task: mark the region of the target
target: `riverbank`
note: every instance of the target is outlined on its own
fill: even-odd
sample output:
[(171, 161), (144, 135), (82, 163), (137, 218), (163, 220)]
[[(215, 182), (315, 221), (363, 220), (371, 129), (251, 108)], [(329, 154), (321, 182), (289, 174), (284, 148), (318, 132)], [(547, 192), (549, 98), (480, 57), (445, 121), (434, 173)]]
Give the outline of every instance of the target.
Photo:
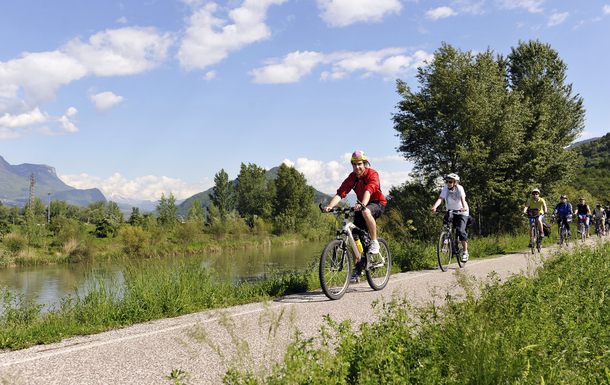
[(6, 268), (20, 266), (34, 266), (73, 263), (121, 261), (183, 256), (214, 252), (219, 253), (224, 251), (284, 246), (297, 244), (312, 241), (298, 234), (287, 234), (279, 236), (270, 235), (260, 236), (237, 236), (228, 238), (199, 240), (190, 242), (175, 242), (170, 239), (144, 247), (136, 253), (126, 246), (125, 238), (101, 238), (90, 237), (78, 242), (74, 242), (67, 247), (52, 246), (52, 237), (49, 236), (48, 247), (38, 248), (22, 248), (17, 251), (11, 252), (7, 246), (0, 248), (0, 268)]

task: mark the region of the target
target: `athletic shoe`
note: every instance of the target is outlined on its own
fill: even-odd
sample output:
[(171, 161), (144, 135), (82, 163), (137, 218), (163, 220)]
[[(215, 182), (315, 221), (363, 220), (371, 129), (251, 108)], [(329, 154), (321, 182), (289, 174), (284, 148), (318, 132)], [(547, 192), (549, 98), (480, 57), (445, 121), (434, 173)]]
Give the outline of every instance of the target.
[(360, 279), (360, 277), (362, 274), (360, 264), (359, 264), (355, 266), (355, 267), (350, 278), (350, 282), (351, 284), (355, 284), (359, 283)]
[(469, 254), (466, 250), (464, 253), (463, 251), (462, 258), (462, 262), (467, 262), (469, 257)]
[(372, 240), (368, 251), (371, 254), (378, 254), (379, 252), (379, 244), (377, 240)]

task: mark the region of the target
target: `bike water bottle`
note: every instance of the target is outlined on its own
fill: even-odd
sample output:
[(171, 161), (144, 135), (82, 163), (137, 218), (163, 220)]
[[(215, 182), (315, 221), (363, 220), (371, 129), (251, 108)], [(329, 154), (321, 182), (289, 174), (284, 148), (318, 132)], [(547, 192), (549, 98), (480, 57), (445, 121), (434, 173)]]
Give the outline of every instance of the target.
[(360, 239), (356, 239), (355, 242), (360, 253), (363, 253), (363, 247), (361, 242)]

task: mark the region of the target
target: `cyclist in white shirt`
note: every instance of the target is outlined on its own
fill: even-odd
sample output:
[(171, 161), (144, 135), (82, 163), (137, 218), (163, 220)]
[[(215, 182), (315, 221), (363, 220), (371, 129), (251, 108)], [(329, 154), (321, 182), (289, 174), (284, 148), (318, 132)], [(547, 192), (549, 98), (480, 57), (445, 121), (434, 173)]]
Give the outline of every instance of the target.
[(462, 261), (464, 262), (468, 261), (469, 254), (467, 247), (468, 235), (466, 229), (467, 222), (469, 215), (469, 208), (466, 202), (464, 189), (459, 183), (460, 178), (457, 174), (453, 173), (446, 176), (446, 183), (439, 197), (432, 208), (432, 212), (436, 212), (436, 209), (444, 200), (447, 210), (458, 210), (453, 217), (453, 224), (459, 239), (462, 243), (463, 249)]

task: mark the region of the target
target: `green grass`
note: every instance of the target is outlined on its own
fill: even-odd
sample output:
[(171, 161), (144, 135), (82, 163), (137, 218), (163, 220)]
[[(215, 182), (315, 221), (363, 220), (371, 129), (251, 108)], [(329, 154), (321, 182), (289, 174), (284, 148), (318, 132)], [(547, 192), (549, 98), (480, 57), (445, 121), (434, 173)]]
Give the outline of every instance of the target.
[(610, 243), (594, 248), (584, 248), (558, 254), (549, 259), (529, 277), (515, 275), (503, 283), (492, 275), (485, 283), (473, 281), (464, 276), (459, 279), (467, 294), (461, 297), (446, 296), (443, 306), (432, 305), (413, 310), (405, 299), (395, 298), (391, 302), (375, 304), (380, 317), (379, 322), (362, 324), (356, 329), (349, 320), (338, 324), (329, 318), (316, 339), (305, 339), (297, 335), (295, 342), (290, 345), (283, 362), (262, 376), (233, 369), (225, 375), (225, 384), (524, 384), (606, 384), (610, 382)]
[(88, 278), (89, 286), (83, 291), (62, 299), (58, 306), (47, 309), (22, 295), (14, 294), (4, 287), (0, 294), (0, 349), (21, 349), (32, 345), (56, 342), (71, 336), (91, 334), (142, 322), (246, 303), (267, 300), (293, 293), (305, 291), (319, 287), (317, 275), (313, 268), (300, 272), (271, 272), (265, 277), (256, 281), (232, 280), (201, 266), (199, 262), (183, 263), (170, 267), (163, 263), (155, 261), (146, 263), (126, 265), (123, 270), (124, 282), (119, 283), (115, 276), (103, 273)]

